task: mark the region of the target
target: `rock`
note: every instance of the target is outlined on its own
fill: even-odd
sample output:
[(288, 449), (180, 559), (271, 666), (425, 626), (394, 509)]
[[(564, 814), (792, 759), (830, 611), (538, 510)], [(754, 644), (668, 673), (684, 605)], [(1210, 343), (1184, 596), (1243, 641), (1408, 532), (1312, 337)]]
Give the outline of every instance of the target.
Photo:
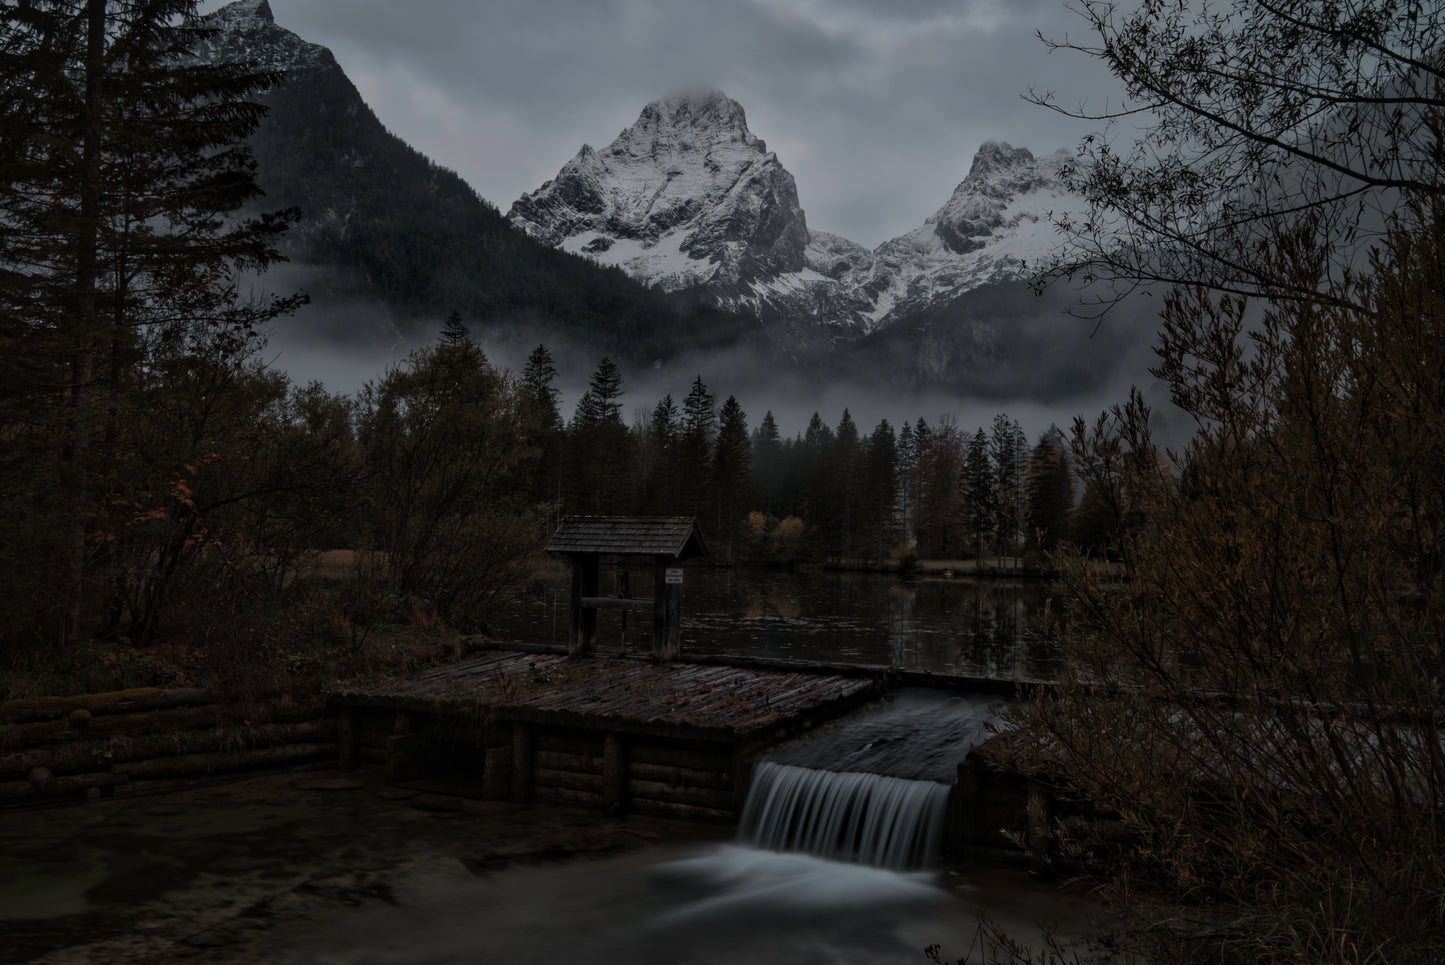
[(38, 791), (46, 791), (54, 782), (54, 776), (51, 770), (46, 767), (35, 767), (28, 772), (27, 779)]
[(68, 723), (70, 728), (79, 730), (87, 728), (91, 722), (92, 716), (90, 711), (84, 708), (76, 708), (69, 713), (68, 718)]

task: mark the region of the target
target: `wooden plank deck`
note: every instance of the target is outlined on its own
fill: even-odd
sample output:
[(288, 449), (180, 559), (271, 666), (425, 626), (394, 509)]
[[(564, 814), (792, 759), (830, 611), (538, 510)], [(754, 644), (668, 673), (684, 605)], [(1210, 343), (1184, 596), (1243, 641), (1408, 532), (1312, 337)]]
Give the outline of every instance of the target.
[(679, 662), (658, 665), (639, 658), (597, 655), (574, 661), (557, 652), (522, 652), (499, 649), (475, 658), (370, 687), (341, 690), (332, 697), (340, 706), (414, 711), (445, 716), (468, 715), (492, 720), (590, 728), (621, 733), (663, 734), (711, 740), (740, 741), (806, 719), (836, 715), (880, 691), (879, 680), (863, 676)]

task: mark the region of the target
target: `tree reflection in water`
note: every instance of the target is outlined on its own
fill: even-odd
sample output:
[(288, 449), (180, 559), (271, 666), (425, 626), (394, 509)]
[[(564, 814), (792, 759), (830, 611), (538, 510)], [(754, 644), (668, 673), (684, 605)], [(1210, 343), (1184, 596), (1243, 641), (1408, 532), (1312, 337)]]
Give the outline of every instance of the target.
[[(1030, 633), (1030, 621), (1055, 591), (1047, 583), (1015, 580), (929, 579), (900, 580), (892, 575), (808, 570), (795, 572), (709, 568), (687, 567), (683, 595), (683, 642), (684, 652), (857, 663), (947, 674), (977, 675), (1006, 679), (1047, 679), (1056, 672), (1058, 657), (1056, 647)], [(567, 587), (559, 587), (525, 598), (493, 621), (493, 630), (501, 636), (532, 642), (564, 643), (568, 617)], [(623, 643), (623, 623), (618, 611), (599, 612), (599, 646), (614, 650)], [(634, 616), (626, 627), (626, 646), (632, 652), (649, 647), (648, 627)], [(602, 593), (616, 596), (622, 581), (617, 571), (604, 568)], [(650, 570), (630, 570), (630, 586), (651, 586)]]

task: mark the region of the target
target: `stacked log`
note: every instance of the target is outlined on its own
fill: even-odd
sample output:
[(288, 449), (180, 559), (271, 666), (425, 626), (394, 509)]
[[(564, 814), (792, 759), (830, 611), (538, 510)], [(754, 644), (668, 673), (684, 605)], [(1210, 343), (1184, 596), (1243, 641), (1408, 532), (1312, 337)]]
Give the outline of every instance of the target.
[(729, 823), (735, 818), (736, 796), (733, 778), (732, 750), (724, 745), (638, 740), (629, 747), (627, 772), (628, 796), (631, 809), (639, 813), (691, 820)]
[(143, 688), (71, 697), (8, 701), (0, 705), (0, 803), (137, 793), (234, 772), (323, 765), (336, 759), (335, 721), (324, 718), (322, 707), (280, 702), (242, 707), (220, 702), (214, 694), (194, 688)]
[(535, 734), (532, 767), (533, 800), (596, 807), (601, 803), (603, 786), (604, 738), (602, 734), (577, 731), (545, 729)]

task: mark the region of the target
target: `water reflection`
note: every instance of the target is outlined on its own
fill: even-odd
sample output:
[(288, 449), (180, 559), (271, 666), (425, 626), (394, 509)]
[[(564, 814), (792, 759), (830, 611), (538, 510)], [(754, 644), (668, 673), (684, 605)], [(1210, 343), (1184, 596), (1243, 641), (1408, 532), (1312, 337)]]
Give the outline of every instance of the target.
[[(1030, 619), (1055, 591), (1049, 584), (1023, 581), (948, 579), (899, 579), (891, 575), (810, 570), (796, 572), (689, 567), (683, 593), (683, 649), (698, 653), (858, 663), (945, 674), (975, 675), (1006, 679), (1052, 677), (1058, 668), (1057, 648), (1029, 633)], [(568, 588), (556, 587), (523, 600), (493, 622), (498, 634), (532, 642), (565, 643), (568, 623)], [(642, 650), (651, 645), (648, 618), (605, 610), (599, 614), (599, 644), (605, 649)], [(601, 593), (616, 596), (622, 588), (621, 571), (604, 568)], [(651, 572), (645, 568), (627, 571), (631, 587), (651, 587)]]

